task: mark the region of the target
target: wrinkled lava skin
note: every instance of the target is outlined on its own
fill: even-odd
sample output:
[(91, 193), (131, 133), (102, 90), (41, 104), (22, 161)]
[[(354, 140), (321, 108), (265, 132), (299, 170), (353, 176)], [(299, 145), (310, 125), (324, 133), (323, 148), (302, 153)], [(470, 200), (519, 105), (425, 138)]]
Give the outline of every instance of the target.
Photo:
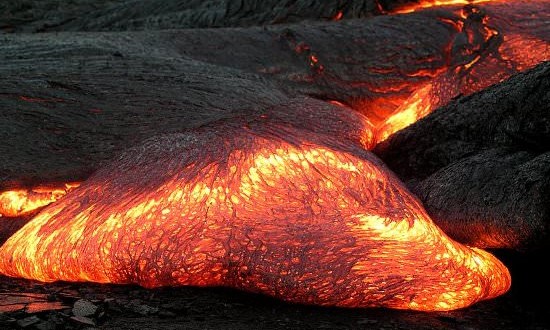
[(372, 153), (346, 139), (299, 129), (258, 118), (217, 124), (186, 133), (156, 137), (126, 152), (62, 199), (49, 206), (9, 239), (0, 249), (0, 272), (7, 275), (47, 281), (89, 281), (105, 283), (134, 283), (147, 287), (192, 285), (197, 286), (225, 286), (270, 295), (290, 302), (328, 306), (357, 307), (383, 307), (432, 311), (456, 309), (502, 294), (510, 288), (510, 276), (505, 266), (489, 253), (454, 242), (433, 224), (420, 203)]

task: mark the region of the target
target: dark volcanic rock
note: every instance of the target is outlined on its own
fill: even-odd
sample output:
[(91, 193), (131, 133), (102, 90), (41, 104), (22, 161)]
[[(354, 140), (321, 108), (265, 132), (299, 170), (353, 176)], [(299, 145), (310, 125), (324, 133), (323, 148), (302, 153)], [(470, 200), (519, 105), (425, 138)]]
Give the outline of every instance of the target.
[[(449, 59), (441, 56), (439, 48), (446, 42), (429, 36), (434, 31), (451, 39), (452, 31), (433, 16), (416, 15), (402, 18), (381, 17), (375, 21), (352, 21), (335, 24), (310, 26), (306, 25), (265, 30), (261, 28), (108, 33), (11, 35), (4, 36), (0, 72), (3, 78), (0, 93), (0, 139), (4, 142), (0, 147), (0, 190), (6, 186), (83, 179), (118, 152), (155, 134), (177, 132), (230, 116), (263, 113), (274, 107), (287, 108), (290, 102), (299, 114), (301, 107), (328, 107), (321, 102), (303, 98), (304, 93), (348, 102), (385, 96), (385, 89), (397, 82), (408, 87), (397, 93), (406, 94), (414, 86), (430, 78), (414, 75), (416, 69), (426, 70), (435, 65), (443, 66)], [(333, 63), (320, 75), (311, 68), (309, 56), (314, 54)], [(423, 28), (425, 39), (408, 39), (400, 33), (412, 25)], [(297, 54), (294, 47), (305, 41), (317, 50)], [(344, 40), (355, 40), (350, 47), (336, 49)], [(384, 57), (368, 51), (375, 43)], [(394, 42), (388, 45), (386, 41), (388, 35), (395, 35)], [(377, 31), (389, 29), (376, 39)], [(383, 68), (385, 73), (375, 72), (374, 68)], [(399, 58), (390, 60), (397, 53), (401, 54)], [(298, 101), (290, 101), (295, 96), (301, 97)], [(430, 57), (430, 62), (419, 61)], [(414, 67), (414, 71), (401, 70)]]
[(193, 0), (189, 1), (173, 0), (129, 0), (123, 1), (101, 0), (83, 0), (67, 2), (59, 0), (41, 1), (26, 0), (24, 1), (7, 1), (0, 5), (0, 29), (9, 32), (60, 31), (98, 31), (190, 28), (245, 26), (288, 23), (306, 20), (329, 20), (367, 17), (380, 14), (401, 4), (414, 2), (409, 0), (353, 0), (349, 1), (331, 0), (300, 0), (296, 1), (282, 0)]
[(267, 108), (290, 100), (270, 84), (254, 75), (187, 60), (181, 60), (133, 58), (120, 63), (106, 59), (101, 56), (79, 63), (79, 59), (61, 56), (42, 57), (40, 73), (27, 71), (27, 76), (20, 75), (16, 66), (2, 73), (3, 80), (0, 98), (3, 110), (0, 116), (0, 132), (2, 161), (0, 165), (0, 187), (15, 185), (19, 186), (35, 182), (50, 182), (83, 179), (98, 167), (101, 162), (112, 157), (119, 151), (160, 132), (176, 132), (222, 118)]
[[(514, 285), (525, 290), (525, 300), (518, 299), (517, 292), (511, 292), (495, 300), (481, 302), (468, 308), (454, 311), (425, 313), (380, 309), (350, 309), (326, 308), (288, 304), (262, 296), (231, 290), (216, 288), (196, 288), (190, 287), (147, 289), (126, 286), (104, 285), (89, 283), (41, 283), (0, 276), (0, 291), (14, 292), (31, 288), (37, 292), (57, 292), (56, 302), (66, 295), (73, 296), (75, 290), (79, 291), (77, 299), (93, 300), (92, 296), (103, 295), (110, 297), (97, 305), (106, 307), (105, 315), (101, 317), (76, 318), (69, 312), (55, 311), (33, 315), (17, 312), (0, 312), (0, 329), (21, 329), (16, 322), (31, 317), (30, 321), (39, 320), (24, 329), (84, 329), (93, 322), (101, 329), (125, 330), (140, 329), (250, 329), (251, 325), (256, 328), (267, 329), (277, 328), (292, 329), (346, 329), (367, 328), (395, 330), (458, 329), (484, 329), (503, 330), (530, 329), (535, 330), (548, 329), (550, 322), (545, 316), (548, 309), (548, 301), (536, 302), (532, 300), (532, 291), (539, 286), (527, 277), (518, 277)], [(130, 301), (135, 306), (144, 305), (159, 309), (157, 314), (140, 314), (131, 310)], [(121, 302), (118, 309), (109, 306), (115, 300)], [(548, 277), (542, 276), (537, 280), (544, 281)], [(545, 294), (538, 289), (539, 294)]]
[[(457, 18), (455, 14), (428, 12), (403, 16), (388, 16), (342, 22), (300, 24), (265, 28), (203, 29), (164, 31), (103, 33), (16, 34), (3, 36), (0, 73), (3, 79), (0, 94), (0, 137), (5, 143), (1, 145), (0, 187), (48, 181), (81, 180), (97, 169), (102, 161), (109, 159), (119, 151), (155, 134), (177, 132), (223, 118), (240, 114), (262, 113), (275, 106), (285, 107), (294, 96), (309, 95), (323, 100), (334, 99), (370, 115), (391, 112), (396, 106), (394, 97), (406, 97), (418, 86), (431, 80), (431, 72), (443, 69), (449, 63), (461, 64), (464, 59), (459, 55), (442, 51), (457, 33), (450, 25), (441, 21), (441, 17)], [(304, 108), (313, 101), (309, 100), (303, 102)], [(319, 61), (312, 65), (312, 55)]]
[(73, 306), (72, 312), (75, 316), (88, 317), (95, 314), (99, 308), (89, 301), (84, 299), (78, 299)]
[(546, 62), (527, 72), (517, 75), (505, 82), (468, 97), (462, 97), (395, 135), (374, 150), (418, 195), (437, 224), (450, 235), (460, 241), (481, 247), (498, 248), (530, 249), (549, 244), (550, 208), (548, 201), (550, 190), (550, 62)]
[(550, 206), (547, 199), (550, 194), (550, 152), (539, 154), (507, 148), (499, 149), (495, 148), (480, 152), (457, 161), (438, 171), (414, 188), (435, 220), (445, 232), (461, 242), (481, 247), (508, 247), (522, 249), (536, 248), (548, 243), (550, 215)]
[(139, 30), (148, 29), (224, 27), (239, 26), (248, 26), (296, 22), (306, 20), (330, 20), (338, 17), (340, 12), (342, 18), (355, 18), (366, 17), (381, 13), (381, 9), (377, 5), (376, 0), (354, 0), (350, 1), (328, 0), (301, 0), (297, 1), (279, 0), (194, 0), (190, 1), (168, 0), (143, 0), (139, 1), (126, 1), (78, 18), (59, 27), (65, 31), (72, 30), (84, 31), (119, 30)]
[(17, 321), (17, 325), (22, 328), (27, 328), (33, 325), (42, 321), (41, 319), (36, 316), (30, 316), (23, 319), (21, 319)]

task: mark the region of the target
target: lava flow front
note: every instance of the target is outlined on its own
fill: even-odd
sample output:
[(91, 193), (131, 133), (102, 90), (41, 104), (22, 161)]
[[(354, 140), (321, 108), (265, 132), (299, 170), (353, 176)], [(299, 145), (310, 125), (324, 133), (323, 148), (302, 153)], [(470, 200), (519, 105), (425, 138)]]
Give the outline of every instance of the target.
[(489, 253), (454, 242), (433, 224), (421, 205), (375, 156), (354, 143), (331, 136), (281, 126), (259, 118), (257, 122), (216, 124), (194, 132), (156, 137), (132, 149), (96, 174), (60, 201), (48, 207), (10, 238), (0, 249), (0, 272), (7, 275), (47, 281), (89, 281), (105, 283), (135, 283), (147, 287), (190, 285), (199, 286), (226, 286), (269, 295), (291, 302), (329, 306), (358, 307), (378, 306), (429, 311), (462, 308), (480, 300), (495, 297), (507, 291), (511, 282), (507, 268)]

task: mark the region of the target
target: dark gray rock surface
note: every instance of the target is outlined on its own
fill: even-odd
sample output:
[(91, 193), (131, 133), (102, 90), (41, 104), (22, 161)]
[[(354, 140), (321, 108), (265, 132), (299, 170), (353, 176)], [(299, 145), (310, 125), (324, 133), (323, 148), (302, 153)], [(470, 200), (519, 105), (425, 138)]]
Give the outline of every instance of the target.
[(51, 0), (45, 1), (19, 0), (0, 3), (0, 29), (9, 32), (78, 31), (152, 30), (158, 29), (221, 27), (252, 26), (297, 22), (307, 20), (315, 21), (339, 19), (341, 14), (341, 19), (368, 17), (381, 14), (407, 3), (414, 3), (414, 0), (353, 0), (349, 1), (331, 0), (194, 0), (187, 1), (175, 0), (128, 0), (124, 1), (102, 0)]
[[(416, 75), (414, 71), (444, 66), (450, 59), (439, 50), (454, 33), (432, 14), (401, 17), (379, 17), (374, 20), (341, 22), (328, 24), (308, 24), (269, 28), (185, 30), (170, 31), (15, 34), (0, 37), (3, 49), (0, 53), (2, 82), (0, 100), (3, 110), (0, 114), (0, 137), (5, 143), (0, 147), (4, 160), (0, 164), (0, 187), (48, 181), (81, 180), (98, 168), (100, 163), (139, 141), (155, 134), (177, 132), (236, 114), (262, 113), (275, 106), (284, 107), (294, 98), (300, 98), (303, 107), (325, 103), (303, 98), (308, 95), (323, 99), (336, 99), (348, 104), (362, 103), (392, 94), (405, 95), (418, 85), (430, 79), (429, 75)], [(319, 67), (312, 67), (309, 58), (313, 53), (333, 64), (318, 72)], [(418, 27), (420, 32), (417, 37), (408, 38), (401, 33), (412, 26)], [(295, 46), (305, 44), (320, 50), (297, 53)], [(376, 44), (383, 56), (369, 51)], [(337, 47), (347, 40), (355, 40), (347, 47)], [(390, 88), (394, 84), (405, 86), (396, 91)], [(387, 35), (395, 35), (394, 41), (388, 43)], [(320, 107), (337, 108), (327, 104)], [(439, 37), (431, 36), (437, 30)], [(387, 107), (396, 107), (387, 101)], [(420, 61), (427, 58), (434, 61)]]
[(518, 75), (500, 84), (470, 96), (457, 99), (395, 135), (374, 150), (419, 197), (436, 223), (451, 236), (462, 242), (488, 248), (510, 248), (524, 250), (547, 247), (550, 224), (550, 205), (548, 197), (550, 192), (550, 62), (546, 62), (527, 72)]

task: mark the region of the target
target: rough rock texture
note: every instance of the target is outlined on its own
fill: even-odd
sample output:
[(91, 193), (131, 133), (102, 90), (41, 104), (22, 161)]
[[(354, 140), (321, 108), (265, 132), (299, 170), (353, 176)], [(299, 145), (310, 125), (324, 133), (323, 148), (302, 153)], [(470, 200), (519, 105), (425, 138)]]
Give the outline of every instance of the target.
[(351, 18), (366, 17), (381, 13), (375, 0), (355, 0), (351, 1), (331, 0), (266, 0), (241, 0), (237, 1), (225, 0), (211, 0), (207, 1), (197, 0), (188, 1), (168, 0), (141, 1), (124, 1), (120, 3), (78, 18), (59, 27), (65, 31), (74, 30), (82, 31), (163, 29), (164, 28), (191, 28), (245, 26), (295, 22), (305, 20), (330, 20), (336, 18), (341, 11), (342, 17)]
[(339, 329), (343, 330), (356, 329), (418, 330), (439, 329), (509, 330), (522, 329), (541, 330), (550, 327), (550, 321), (544, 317), (548, 309), (548, 302), (535, 303), (530, 292), (519, 298), (520, 290), (494, 300), (482, 302), (468, 308), (450, 312), (440, 312), (424, 313), (383, 309), (357, 309), (325, 308), (290, 304), (263, 296), (225, 289), (210, 289), (189, 287), (150, 289), (128, 286), (101, 285), (89, 283), (53, 283), (47, 284), (10, 278), (0, 277), (0, 329), (21, 329), (17, 322), (37, 322), (23, 329), (87, 329), (80, 321), (72, 319), (74, 304), (81, 299), (90, 300), (98, 309), (96, 313), (87, 317), (87, 321), (95, 322), (99, 329), (127, 330), (144, 329), (215, 329), (244, 330), (252, 328), (267, 329)]
[(329, 20), (367, 17), (380, 14), (408, 3), (414, 3), (414, 0), (354, 0), (350, 1), (334, 0), (202, 0), (183, 1), (179, 0), (129, 0), (123, 1), (101, 0), (55, 0), (43, 1), (24, 0), (20, 1), (11, 1), (0, 4), (0, 29), (9, 32), (84, 31), (144, 30), (159, 29), (247, 26), (296, 22), (306, 20)]
[[(0, 186), (30, 184), (40, 181), (78, 180), (84, 178), (96, 169), (101, 161), (108, 159), (121, 150), (151, 135), (179, 131), (238, 113), (260, 113), (276, 105), (282, 107), (292, 98), (306, 95), (325, 100), (337, 100), (374, 119), (388, 114), (417, 87), (432, 80), (434, 73), (467, 63), (471, 59), (460, 52), (447, 51), (446, 45), (462, 35), (443, 19), (460, 20), (458, 16), (447, 11), (429, 11), (405, 16), (380, 16), (367, 20), (352, 20), (341, 22), (299, 24), (261, 28), (207, 29), (104, 33), (15, 34), (3, 36), (0, 73), (3, 79), (0, 100), (3, 110), (0, 116), (0, 135), (6, 143), (1, 147), (5, 160), (0, 165)], [(539, 23), (523, 21), (516, 28)], [(482, 59), (470, 69), (483, 68)], [(311, 62), (314, 55), (318, 62)]]
[[(207, 29), (106, 33), (58, 33), (54, 39), (50, 34), (24, 35), (5, 35), (2, 42), (7, 46), (0, 56), (4, 64), (2, 71), (6, 74), (16, 74), (19, 82), (21, 73), (47, 75), (71, 75), (73, 80), (91, 73), (97, 74), (102, 72), (116, 80), (126, 81), (126, 76), (147, 75), (180, 76), (190, 69), (173, 66), (183, 59), (200, 61), (262, 75), (270, 80), (286, 93), (313, 96), (317, 98), (337, 100), (365, 113), (377, 112), (381, 115), (390, 113), (397, 107), (396, 100), (406, 98), (417, 87), (431, 80), (434, 73), (446, 69), (449, 62), (459, 66), (469, 61), (461, 53), (446, 51), (446, 47), (459, 33), (450, 25), (441, 21), (440, 17), (458, 20), (458, 15), (426, 13), (397, 17), (379, 17), (369, 20), (352, 20), (334, 23), (312, 23), (259, 28)], [(222, 77), (234, 74), (221, 72)], [(131, 88), (132, 83), (123, 83)]]
[[(141, 26), (145, 33), (101, 34), (57, 35), (54, 43), (47, 38), (17, 37), (15, 43), (9, 36), (5, 39), (17, 58), (22, 57), (30, 50), (46, 52), (39, 55), (52, 55), (51, 47), (72, 48), (64, 57), (79, 57), (82, 63), (97, 60), (110, 61), (104, 58), (90, 58), (83, 54), (115, 48), (112, 53), (129, 57), (131, 43), (141, 45), (141, 56), (185, 57), (260, 74), (276, 81), (281, 89), (288, 93), (304, 94), (326, 100), (336, 100), (379, 120), (393, 111), (415, 90), (446, 71), (450, 72), (438, 88), (437, 97), (441, 105), (459, 93), (467, 94), (501, 80), (538, 62), (536, 54), (540, 54), (550, 41), (545, 16), (533, 20), (529, 18), (536, 13), (544, 12), (544, 0), (527, 5), (517, 4), (482, 3), (480, 11), (462, 14), (459, 6), (443, 10), (428, 10), (407, 15), (387, 15), (363, 19), (351, 19), (335, 24), (324, 19), (323, 11), (338, 12), (340, 7), (355, 13), (372, 7), (369, 1), (238, 1), (213, 0), (208, 2), (196, 1), (187, 2), (175, 1), (124, 1), (110, 9), (90, 10), (76, 19), (65, 19), (66, 25), (53, 24), (60, 31), (83, 31), (86, 24), (102, 26), (90, 30), (119, 31), (130, 31), (140, 27), (128, 24), (127, 19), (137, 20), (144, 19), (155, 21), (159, 11), (170, 15), (179, 15), (183, 12), (192, 20), (200, 20), (219, 11), (224, 13), (219, 19), (219, 24), (208, 23), (203, 26), (237, 26), (255, 15), (272, 15), (274, 8), (291, 12), (282, 22), (302, 22), (297, 24), (227, 29), (183, 29), (159, 32), (150, 30), (182, 28), (183, 22), (168, 20), (161, 26)], [(50, 19), (89, 8), (90, 4), (84, 0), (81, 5), (62, 7), (55, 1), (32, 6), (41, 9), (31, 10), (22, 5), (6, 4), (6, 17), (29, 16), (28, 20), (34, 24), (44, 17)], [(383, 1), (379, 3), (383, 10), (408, 1)], [(319, 22), (303, 21), (299, 14), (302, 10)], [(25, 20), (14, 23), (15, 31), (26, 28)], [(518, 50), (514, 45), (525, 41)], [(468, 66), (467, 70), (456, 70), (462, 66)], [(363, 17), (358, 14), (344, 18)], [(235, 5), (239, 10), (226, 9)], [(119, 63), (127, 60), (119, 57)]]
[[(86, 50), (104, 53), (79, 63), (79, 58), (70, 56), (42, 57), (41, 71), (17, 75), (18, 69), (4, 74), (3, 87), (0, 96), (3, 110), (0, 116), (0, 137), (4, 143), (0, 147), (2, 158), (0, 174), (0, 186), (18, 186), (52, 181), (81, 180), (97, 169), (100, 163), (122, 150), (152, 135), (179, 131), (238, 113), (258, 111), (290, 100), (268, 82), (252, 75), (183, 59), (175, 60), (137, 57), (119, 62), (111, 50)], [(56, 51), (63, 52), (63, 47), (57, 47)]]
[[(323, 50), (328, 55), (332, 45), (344, 40), (375, 40), (376, 32), (399, 22), (398, 26), (380, 35), (376, 42), (388, 57), (367, 55), (372, 43), (342, 49), (329, 58), (337, 70), (326, 68), (326, 72), (341, 72), (341, 78), (331, 79), (320, 76), (311, 67), (307, 54), (297, 54), (287, 39), (299, 38), (287, 28), (260, 29), (200, 30), (74, 34), (70, 33), (25, 35), (7, 35), (3, 37), (3, 50), (0, 54), (2, 81), (0, 100), (3, 110), (0, 114), (0, 136), (5, 143), (0, 147), (5, 160), (0, 165), (0, 186), (52, 181), (83, 179), (98, 167), (99, 163), (138, 141), (155, 134), (180, 131), (238, 113), (261, 113), (274, 106), (285, 107), (292, 97), (307, 94), (322, 95), (326, 98), (339, 96), (339, 100), (352, 104), (359, 94), (367, 98), (386, 95), (385, 89), (396, 83), (407, 86), (394, 94), (404, 94), (415, 85), (427, 80), (430, 76), (418, 76), (398, 68), (428, 69), (434, 62), (420, 62), (422, 58), (438, 59), (440, 68), (450, 59), (442, 58), (439, 49), (445, 43), (427, 35), (429, 29), (425, 29), (425, 40), (398, 37), (410, 24), (427, 26), (450, 39), (454, 33), (433, 17), (420, 15), (398, 19), (381, 17), (373, 22), (355, 22), (313, 26), (303, 25), (293, 27), (321, 46), (328, 33), (341, 35)], [(378, 73), (369, 70), (383, 65), (392, 72)], [(396, 34), (395, 43), (386, 44), (386, 33)], [(337, 57), (350, 52), (349, 60)], [(263, 56), (266, 49), (271, 50), (271, 57)], [(401, 54), (390, 63), (391, 54)], [(303, 101), (303, 107), (314, 100)]]
[(434, 219), (448, 234), (463, 242), (491, 248), (503, 248), (526, 249), (547, 245), (550, 225), (550, 207), (547, 196), (550, 192), (550, 62), (546, 62), (527, 72), (515, 76), (507, 81), (471, 96), (459, 98), (420, 121), (397, 133), (387, 141), (377, 146), (375, 151), (409, 186), (419, 196)]

